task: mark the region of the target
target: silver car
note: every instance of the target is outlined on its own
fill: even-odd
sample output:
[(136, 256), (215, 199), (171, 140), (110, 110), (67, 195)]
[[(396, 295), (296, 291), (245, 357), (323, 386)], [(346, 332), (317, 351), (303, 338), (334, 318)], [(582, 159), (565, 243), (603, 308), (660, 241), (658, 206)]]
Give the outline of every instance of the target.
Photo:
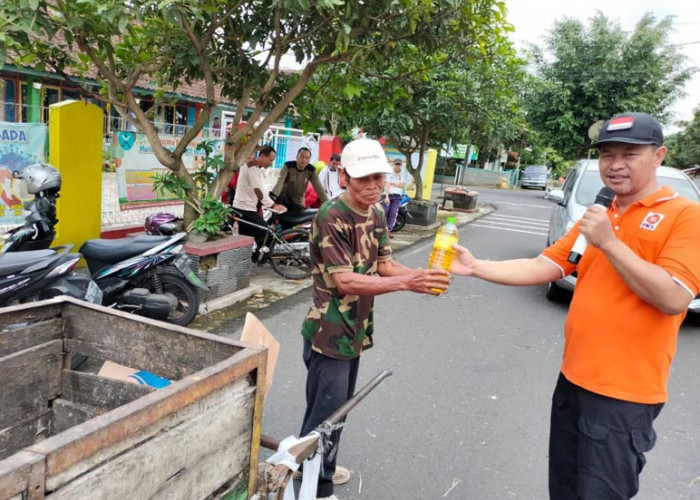
[[(580, 160), (567, 175), (561, 189), (550, 189), (545, 198), (555, 203), (550, 220), (547, 245), (554, 242), (564, 235), (594, 202), (596, 195), (603, 186), (599, 173), (598, 160)], [(674, 191), (693, 201), (700, 202), (700, 191), (695, 183), (685, 174), (681, 171), (670, 167), (660, 166), (657, 170), (657, 177), (660, 185), (670, 185)], [(556, 301), (568, 301), (571, 297), (576, 281), (576, 275), (574, 273), (564, 278), (548, 284), (546, 295), (548, 299)], [(690, 302), (689, 311), (700, 315), (700, 295)]]
[(536, 188), (546, 190), (549, 173), (548, 169), (546, 165), (528, 165), (522, 172), (520, 183), (522, 188)]

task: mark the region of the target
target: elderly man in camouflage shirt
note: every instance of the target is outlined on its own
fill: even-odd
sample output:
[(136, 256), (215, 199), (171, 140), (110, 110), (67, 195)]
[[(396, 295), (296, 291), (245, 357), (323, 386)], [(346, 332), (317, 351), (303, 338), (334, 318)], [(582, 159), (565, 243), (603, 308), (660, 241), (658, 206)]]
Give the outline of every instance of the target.
[[(322, 206), (313, 223), (310, 245), (313, 264), (313, 303), (302, 326), (302, 334), (304, 339), (303, 358), (308, 371), (306, 385), (307, 407), (300, 435), (306, 435), (326, 419), (353, 395), (358, 371), (360, 353), (373, 345), (373, 301), (375, 295), (404, 290), (435, 295), (434, 289), (446, 290), (450, 282), (449, 274), (444, 270), (411, 269), (393, 260), (385, 215), (378, 201), (384, 189), (385, 176), (391, 169), (381, 145), (375, 140), (359, 139), (348, 143), (341, 154), (347, 186), (346, 192)], [(349, 474), (345, 468), (336, 467), (335, 459), (340, 433), (338, 429), (333, 434), (334, 449), (325, 455), (317, 490), (317, 497), (334, 499), (333, 485), (347, 481)]]

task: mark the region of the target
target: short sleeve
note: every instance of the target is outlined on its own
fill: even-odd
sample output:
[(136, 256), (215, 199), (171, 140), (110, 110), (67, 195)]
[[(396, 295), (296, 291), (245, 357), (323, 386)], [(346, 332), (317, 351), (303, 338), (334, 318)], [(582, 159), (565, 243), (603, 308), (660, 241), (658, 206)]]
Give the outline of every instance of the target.
[(562, 277), (569, 275), (576, 270), (576, 265), (571, 263), (567, 260), (575, 241), (579, 234), (579, 222), (576, 223), (564, 236), (548, 247), (543, 250), (540, 256), (549, 260), (559, 268), (562, 273)]
[(700, 204), (692, 204), (682, 210), (674, 221), (674, 225), (655, 263), (666, 270), (678, 281), (688, 289), (693, 296), (697, 295), (700, 291), (700, 241), (700, 233), (698, 229), (700, 218)]

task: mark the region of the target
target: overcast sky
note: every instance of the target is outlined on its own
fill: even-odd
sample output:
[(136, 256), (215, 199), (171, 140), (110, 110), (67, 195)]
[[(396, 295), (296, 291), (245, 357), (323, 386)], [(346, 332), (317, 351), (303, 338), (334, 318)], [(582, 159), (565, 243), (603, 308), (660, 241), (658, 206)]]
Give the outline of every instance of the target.
[[(687, 65), (700, 68), (700, 3), (696, 0), (639, 0), (628, 2), (609, 0), (506, 0), (509, 21), (515, 28), (515, 33), (510, 35), (518, 47), (522, 47), (525, 41), (541, 45), (544, 37), (556, 21), (567, 17), (580, 20), (587, 24), (589, 19), (599, 10), (608, 18), (617, 20), (622, 28), (631, 30), (645, 13), (651, 12), (659, 19), (668, 15), (674, 16), (674, 29), (670, 41), (674, 44), (685, 44), (680, 47), (688, 58)], [(692, 120), (693, 110), (700, 105), (700, 71), (685, 86), (687, 96), (678, 102), (674, 108), (676, 119)]]

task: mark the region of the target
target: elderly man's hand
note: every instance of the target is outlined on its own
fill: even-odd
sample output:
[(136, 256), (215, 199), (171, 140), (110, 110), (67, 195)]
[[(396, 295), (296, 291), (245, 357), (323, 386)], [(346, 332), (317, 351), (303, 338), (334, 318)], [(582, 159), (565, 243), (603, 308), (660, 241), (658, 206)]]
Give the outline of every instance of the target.
[(422, 293), (434, 295), (439, 295), (446, 292), (450, 283), (450, 276), (448, 271), (441, 269), (420, 269), (414, 269), (406, 275), (406, 280), (409, 290), (418, 293)]

